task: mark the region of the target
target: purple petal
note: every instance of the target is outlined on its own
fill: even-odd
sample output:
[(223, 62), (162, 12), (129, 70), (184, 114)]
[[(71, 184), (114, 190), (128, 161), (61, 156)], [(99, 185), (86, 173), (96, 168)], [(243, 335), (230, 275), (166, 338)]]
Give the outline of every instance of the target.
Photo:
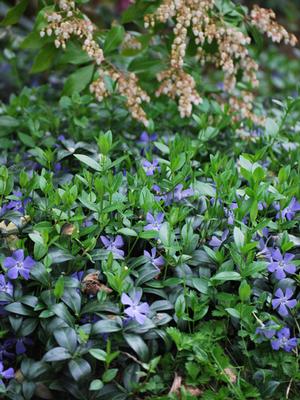
[(284, 256), (283, 261), (284, 259), (284, 262), (288, 263), (290, 261), (295, 257), (295, 255), (291, 253), (286, 253)]
[(156, 228), (152, 225), (154, 224), (149, 224), (145, 226), (144, 229), (145, 231), (152, 230), (156, 230)]
[(139, 303), (141, 299), (142, 295), (142, 291), (140, 290), (139, 290), (135, 292), (133, 300), (133, 305), (137, 306)]
[(100, 238), (102, 242), (105, 247), (108, 247), (111, 243), (110, 239), (109, 239), (106, 237), (102, 235), (101, 234)]
[(121, 297), (121, 303), (124, 305), (128, 305), (132, 306), (133, 305), (133, 301), (132, 300), (127, 294), (123, 293)]
[(289, 314), (287, 309), (285, 305), (284, 304), (280, 304), (278, 311), (278, 313), (282, 316), (287, 316)]
[(132, 308), (134, 307), (129, 307), (125, 309), (124, 312), (126, 314), (130, 317), (133, 318), (135, 318), (136, 311)]
[(273, 299), (272, 302), (273, 309), (276, 309), (281, 303), (280, 299)]
[(22, 339), (18, 339), (16, 345), (16, 353), (17, 355), (24, 354), (26, 351), (26, 347), (25, 347), (23, 342)]
[(155, 258), (156, 254), (156, 248), (152, 248), (151, 251), (151, 258)]
[(275, 273), (275, 275), (276, 279), (281, 280), (285, 278), (286, 276), (286, 275), (282, 267), (279, 268), (278, 267)]
[(284, 270), (290, 274), (295, 274), (296, 272), (296, 266), (293, 264), (286, 264), (284, 269), (286, 269)]
[(285, 293), (285, 297), (288, 299), (290, 299), (293, 295), (294, 291), (290, 288), (287, 288)]
[(117, 235), (113, 243), (114, 243), (115, 247), (121, 247), (125, 244), (124, 243), (123, 239), (121, 235)]
[(289, 338), (290, 336), (290, 329), (287, 327), (282, 328), (279, 332), (278, 330), (277, 334), (278, 338)]
[(297, 300), (295, 299), (291, 299), (293, 300), (290, 300), (286, 302), (286, 306), (291, 309), (295, 307), (296, 307), (297, 303)]
[(275, 293), (275, 296), (280, 298), (284, 297), (284, 294), (281, 288), (278, 288)]
[(17, 267), (12, 267), (14, 268), (10, 268), (7, 273), (7, 276), (11, 279), (17, 279), (18, 275), (18, 271), (19, 271)]
[(156, 222), (153, 216), (149, 211), (146, 216), (146, 221), (150, 224), (154, 224)]
[(151, 256), (150, 253), (146, 250), (144, 250), (144, 253), (143, 253), (145, 257), (150, 258), (151, 260)]
[(141, 304), (138, 307), (138, 312), (141, 313), (148, 315), (146, 314), (148, 314), (150, 309), (149, 310), (149, 305), (145, 302)]
[(275, 349), (277, 352), (280, 348), (280, 340), (273, 340), (275, 341), (271, 341), (271, 345), (274, 351)]
[(144, 315), (139, 313), (140, 312), (135, 312), (135, 313), (134, 317), (137, 322), (142, 325), (143, 325), (146, 319), (146, 317)]
[(158, 267), (160, 267), (164, 265), (164, 258), (161, 256), (160, 256), (154, 260), (153, 264)]
[(10, 268), (14, 267), (17, 263), (16, 259), (15, 259), (11, 257), (8, 257), (4, 260), (3, 265), (4, 267), (8, 269), (9, 268)]
[(26, 269), (20, 269), (19, 272), (22, 277), (26, 280), (29, 280), (30, 274), (30, 270)]
[(164, 219), (164, 214), (165, 213), (161, 212), (157, 214), (157, 221), (158, 223), (162, 223)]
[(18, 249), (20, 250), (15, 250), (17, 251), (13, 252), (13, 256), (18, 262), (22, 262), (24, 259), (24, 250), (22, 249)]
[(1, 373), (2, 377), (4, 377), (6, 379), (10, 379), (14, 377), (14, 370), (13, 368), (9, 368)]
[(34, 260), (29, 256), (27, 256), (24, 261), (23, 266), (26, 269), (30, 269), (36, 264), (35, 260)]
[(272, 254), (272, 258), (277, 261), (282, 261), (283, 258), (279, 249), (278, 248), (274, 250), (273, 250), (271, 254)]
[(211, 241), (210, 239), (209, 245), (212, 247), (218, 248), (222, 245), (222, 241), (215, 236), (212, 236)]

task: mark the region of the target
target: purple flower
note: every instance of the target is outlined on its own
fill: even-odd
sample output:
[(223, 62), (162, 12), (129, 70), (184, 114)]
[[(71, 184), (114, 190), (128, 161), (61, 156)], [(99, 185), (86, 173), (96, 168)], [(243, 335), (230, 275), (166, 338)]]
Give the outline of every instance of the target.
[(234, 214), (235, 213), (231, 210), (225, 207), (224, 206), (224, 211), (226, 218), (227, 216), (227, 221), (228, 225), (233, 225), (234, 223), (234, 219), (235, 219)]
[(4, 366), (2, 362), (0, 362), (0, 384), (4, 384), (3, 383), (2, 379), (10, 379), (14, 377), (14, 370), (13, 368), (9, 368), (5, 370), (4, 371)]
[(175, 188), (173, 194), (172, 192), (167, 194), (166, 201), (166, 205), (170, 205), (172, 201), (179, 202), (184, 199), (190, 197), (194, 195), (194, 191), (190, 188), (183, 190), (183, 186), (182, 184), (178, 184)]
[(8, 209), (7, 205), (5, 204), (1, 207), (0, 208), (0, 217), (4, 216)]
[(108, 237), (104, 236), (100, 236), (100, 238), (103, 244), (106, 249), (107, 250), (118, 256), (123, 257), (124, 255), (124, 251), (120, 249), (124, 244), (124, 242), (121, 236), (117, 234), (116, 238)]
[(58, 141), (64, 142), (66, 140), (65, 136), (61, 134), (62, 135), (60, 135), (57, 137)]
[(215, 236), (212, 236), (211, 241), (210, 239), (209, 245), (215, 249), (218, 249), (224, 242), (227, 238), (229, 233), (229, 231), (227, 228), (222, 234), (221, 239)]
[(256, 329), (255, 333), (261, 336), (262, 340), (264, 338), (270, 339), (275, 335), (276, 331), (277, 330), (273, 328), (276, 327), (276, 326), (273, 321), (269, 321), (265, 324), (262, 324), (261, 326)]
[(80, 282), (81, 282), (84, 274), (84, 271), (76, 271), (78, 272), (74, 272), (72, 275), (71, 273), (71, 277), (79, 281)]
[(62, 164), (59, 162), (58, 162), (54, 164), (54, 171), (55, 173), (59, 173), (62, 169)]
[(23, 200), (25, 201), (20, 200), (22, 199), (22, 193), (19, 191), (14, 191), (13, 194), (15, 197), (20, 198), (17, 200), (13, 200), (8, 203), (7, 206), (8, 209), (13, 209), (11, 210), (19, 212), (23, 214), (24, 214), (26, 205), (27, 205), (30, 200), (28, 199)]
[(7, 272), (7, 276), (11, 279), (17, 279), (19, 275), (23, 277), (25, 280), (29, 280), (30, 271), (35, 264), (36, 263), (32, 258), (28, 256), (24, 259), (24, 250), (20, 249), (13, 252), (12, 257), (8, 257), (4, 260), (3, 265), (8, 271)]
[(93, 224), (93, 220), (95, 219), (94, 216), (90, 216), (88, 217), (82, 222), (82, 226), (86, 228), (92, 226)]
[(155, 217), (150, 213), (148, 212), (146, 216), (146, 220), (148, 223), (149, 224), (144, 227), (144, 230), (152, 230), (159, 231), (164, 220), (164, 215), (162, 212), (158, 213), (156, 217)]
[(0, 345), (0, 361), (2, 361), (6, 358), (12, 359), (13, 357), (14, 359), (14, 354), (9, 351), (8, 351), (12, 346), (12, 341), (10, 340), (6, 340), (1, 344)]
[(25, 345), (27, 345), (31, 346), (34, 344), (32, 339), (25, 337), (21, 337), (23, 338), (18, 338), (15, 340), (16, 348), (16, 354), (19, 355), (26, 353), (26, 349), (27, 350)]
[(3, 292), (9, 294), (11, 296), (13, 296), (13, 292), (14, 288), (12, 283), (8, 281), (5, 280), (5, 276), (2, 274), (0, 274), (0, 292)]
[(262, 201), (258, 202), (258, 210), (261, 211), (267, 208), (267, 206), (266, 202), (260, 202)]
[(168, 199), (168, 195), (164, 194), (161, 192), (161, 188), (157, 185), (156, 184), (152, 186), (152, 190), (154, 191), (156, 195), (154, 196), (156, 201), (162, 201), (160, 200), (167, 201)]
[(158, 269), (164, 265), (164, 258), (161, 256), (156, 257), (156, 248), (152, 248), (151, 251), (151, 255), (148, 251), (144, 250), (144, 256), (148, 259), (150, 263), (156, 267)]
[(281, 215), (282, 218), (286, 218), (289, 221), (293, 220), (294, 217), (297, 212), (300, 211), (300, 204), (295, 197), (293, 197), (290, 203), (287, 207), (282, 210)]
[(283, 257), (279, 249), (276, 249), (271, 252), (271, 256), (272, 260), (271, 261), (268, 265), (268, 271), (273, 273), (274, 271), (275, 273), (275, 277), (280, 280), (285, 278), (287, 273), (291, 274), (295, 274), (296, 270), (296, 266), (290, 262), (294, 257), (294, 255), (290, 253), (286, 253)]
[(295, 299), (290, 299), (293, 295), (293, 291), (291, 288), (287, 288), (284, 295), (283, 290), (279, 288), (279, 289), (276, 290), (275, 295), (277, 298), (273, 299), (272, 302), (273, 309), (277, 309), (278, 307), (278, 312), (281, 316), (285, 317), (289, 314), (289, 310), (287, 309), (291, 309), (294, 308), (297, 304), (297, 300)]
[(121, 301), (123, 305), (130, 305), (124, 311), (129, 317), (135, 320), (140, 324), (144, 324), (146, 317), (146, 316), (149, 312), (149, 306), (146, 302), (139, 304), (142, 296), (142, 292), (138, 290), (135, 294), (133, 299), (128, 296), (127, 294), (123, 293), (121, 297)]
[(156, 133), (149, 135), (148, 134), (148, 133), (144, 131), (141, 135), (138, 142), (145, 145), (149, 145), (151, 142), (155, 141), (158, 137)]
[(160, 171), (160, 169), (159, 164), (157, 159), (154, 159), (152, 163), (150, 161), (146, 160), (145, 159), (142, 163), (143, 168), (146, 173), (147, 176), (153, 176), (156, 170)]
[(183, 186), (184, 185), (180, 184), (176, 186), (174, 192), (174, 199), (175, 201), (179, 201), (188, 197), (190, 197), (194, 195), (194, 191), (190, 188), (183, 190)]
[(279, 331), (277, 333), (277, 339), (272, 341), (271, 342), (272, 349), (277, 351), (282, 348), (283, 350), (287, 352), (291, 352), (297, 345), (297, 339), (296, 337), (290, 338), (290, 330), (288, 327), (284, 327)]

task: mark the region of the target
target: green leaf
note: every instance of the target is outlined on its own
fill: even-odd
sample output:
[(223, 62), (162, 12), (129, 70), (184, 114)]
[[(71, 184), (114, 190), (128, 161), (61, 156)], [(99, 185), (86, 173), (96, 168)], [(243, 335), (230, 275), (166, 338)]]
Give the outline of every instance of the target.
[(220, 272), (213, 276), (210, 280), (213, 281), (237, 281), (241, 280), (241, 276), (238, 272), (232, 271), (223, 271), (225, 272)]
[(106, 36), (103, 49), (105, 54), (107, 54), (111, 52), (117, 48), (122, 42), (124, 38), (125, 32), (123, 26), (115, 26), (110, 29), (110, 30)]
[(71, 355), (65, 348), (61, 347), (55, 347), (47, 352), (44, 356), (42, 360), (46, 362), (60, 361), (70, 359), (71, 357)]
[(149, 358), (149, 350), (146, 344), (143, 339), (139, 335), (133, 334), (125, 334), (124, 332), (124, 338), (129, 346), (136, 352), (139, 357), (143, 362), (147, 362)]
[(110, 333), (115, 332), (122, 330), (122, 326), (118, 320), (100, 320), (93, 325), (92, 332), (94, 334)]
[(74, 154), (75, 157), (80, 161), (88, 166), (94, 170), (98, 171), (99, 172), (101, 171), (101, 167), (100, 167), (99, 163), (90, 157), (82, 154)]
[(192, 278), (192, 283), (194, 288), (200, 292), (200, 293), (207, 294), (208, 290), (208, 281), (202, 278)]
[(115, 368), (113, 369), (109, 369), (104, 372), (102, 376), (102, 381), (106, 383), (111, 381), (116, 377), (118, 370), (119, 369)]
[(68, 42), (65, 50), (62, 54), (58, 61), (60, 65), (61, 64), (71, 64), (78, 65), (86, 63), (90, 61), (91, 60), (90, 58), (85, 51), (83, 51), (81, 46), (75, 42), (69, 41)]
[(239, 311), (233, 308), (228, 308), (224, 309), (228, 312), (228, 314), (235, 318), (239, 318), (238, 319), (240, 318), (240, 314)]
[(243, 232), (239, 229), (241, 228), (235, 227), (234, 230), (233, 235), (234, 233), (234, 241), (238, 249), (240, 249), (244, 246), (245, 242), (245, 238)]
[(107, 354), (104, 350), (100, 349), (90, 349), (89, 352), (92, 356), (98, 360), (102, 361), (106, 361), (106, 358)]
[(75, 330), (71, 328), (62, 328), (54, 331), (54, 336), (56, 340), (59, 345), (60, 346), (66, 349), (72, 354), (75, 352), (77, 345), (77, 336)]
[(86, 88), (89, 83), (90, 83), (93, 76), (94, 70), (94, 65), (92, 64), (87, 66), (86, 66), (76, 70), (75, 72), (68, 77), (65, 83), (62, 95), (71, 95), (76, 92), (79, 93)]
[(35, 142), (32, 136), (19, 132), (17, 132), (19, 138), (22, 143), (29, 147), (35, 147)]
[(127, 228), (122, 228), (118, 230), (118, 233), (120, 233), (126, 236), (131, 236), (136, 237), (137, 235), (137, 234), (133, 229)]
[(50, 68), (57, 52), (57, 50), (53, 44), (49, 43), (41, 49), (35, 58), (33, 62), (32, 69), (31, 67), (30, 73), (38, 73), (46, 70)]
[(69, 326), (73, 326), (74, 322), (74, 320), (72, 316), (65, 305), (63, 303), (59, 303), (51, 306), (50, 310), (54, 312), (57, 316), (64, 320)]
[(103, 386), (104, 386), (102, 381), (98, 379), (93, 380), (90, 384), (89, 389), (89, 390), (93, 391), (97, 391), (103, 388)]
[(239, 290), (239, 295), (242, 302), (249, 300), (251, 293), (251, 288), (249, 284), (248, 284), (246, 280), (243, 280), (240, 285)]
[(128, 67), (129, 71), (133, 72), (137, 74), (146, 73), (149, 75), (154, 75), (164, 69), (164, 65), (161, 60), (155, 59), (147, 59), (144, 57), (138, 57), (140, 58), (135, 58), (129, 65)]
[(25, 11), (27, 7), (28, 3), (28, 0), (21, 0), (16, 6), (10, 9), (9, 10), (5, 17), (0, 24), (0, 26), (7, 26), (16, 24), (19, 20)]
[(197, 194), (201, 196), (205, 196), (214, 197), (216, 196), (216, 191), (214, 187), (208, 183), (198, 181), (194, 183), (194, 190), (195, 194)]
[(78, 359), (70, 360), (68, 364), (69, 370), (71, 374), (75, 381), (81, 380), (91, 373), (91, 368), (90, 364), (84, 359), (80, 358)]
[(35, 312), (34, 312), (30, 309), (19, 302), (15, 302), (5, 306), (5, 310), (11, 313), (26, 316), (35, 316)]
[(64, 277), (62, 276), (60, 276), (56, 282), (54, 289), (54, 294), (57, 300), (59, 300), (62, 296), (64, 292)]

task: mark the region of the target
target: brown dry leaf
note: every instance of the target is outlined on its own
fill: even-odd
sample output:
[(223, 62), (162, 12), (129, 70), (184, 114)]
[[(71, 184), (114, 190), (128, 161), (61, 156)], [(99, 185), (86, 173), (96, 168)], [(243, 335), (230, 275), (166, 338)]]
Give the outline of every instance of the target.
[(17, 382), (22, 383), (24, 381), (24, 377), (20, 369), (16, 371), (14, 377), (15, 378)]
[(178, 393), (180, 388), (182, 384), (182, 377), (180, 376), (175, 372), (175, 374), (173, 382), (171, 388), (169, 392), (169, 394), (174, 393)]
[(232, 384), (236, 383), (237, 379), (237, 377), (233, 369), (229, 367), (228, 367), (224, 369), (224, 372), (229, 379)]
[(100, 282), (99, 277), (99, 273), (95, 272), (97, 273), (91, 273), (86, 276), (83, 280), (82, 285), (82, 292), (89, 295), (96, 295), (99, 291), (103, 291), (108, 294), (112, 292), (112, 289), (109, 288)]
[(201, 389), (190, 386), (185, 386), (186, 391), (190, 394), (194, 396), (201, 396), (203, 394), (203, 390), (201, 390)]
[(39, 381), (36, 385), (35, 395), (40, 398), (42, 399), (49, 400), (53, 399), (53, 395), (52, 394), (46, 385), (40, 382)]
[(61, 234), (63, 235), (70, 236), (74, 233), (76, 229), (75, 225), (74, 225), (70, 223), (66, 223), (62, 226), (61, 230)]
[(17, 234), (19, 231), (18, 227), (13, 223), (11, 222), (6, 223), (5, 221), (1, 221), (0, 224), (0, 230), (2, 234), (7, 235)]

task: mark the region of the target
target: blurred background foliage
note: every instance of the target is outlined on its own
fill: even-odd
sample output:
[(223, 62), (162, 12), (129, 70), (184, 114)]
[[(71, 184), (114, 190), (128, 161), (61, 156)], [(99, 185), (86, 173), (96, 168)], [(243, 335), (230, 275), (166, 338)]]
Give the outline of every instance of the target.
[[(58, 89), (61, 83), (60, 72), (56, 70), (55, 74), (46, 72), (39, 74), (33, 74), (29, 73), (34, 56), (32, 52), (21, 48), (22, 39), (32, 30), (34, 17), (38, 8), (38, 0), (29, 0), (29, 6), (19, 24), (8, 28), (0, 28), (0, 46), (1, 50), (0, 57), (0, 100), (6, 102), (10, 94), (20, 91), (24, 85), (31, 87), (47, 83), (54, 89)], [(300, 65), (299, 61), (300, 55), (299, 45), (295, 48), (282, 45), (279, 52), (277, 47), (265, 38), (257, 50), (261, 67), (260, 78), (261, 83), (259, 91), (265, 98), (270, 97), (282, 98), (288, 96), (294, 96), (298, 91), (298, 82), (297, 77), (300, 71)], [(122, 12), (130, 5), (130, 0), (82, 0), (83, 11), (102, 29), (108, 28), (116, 21), (120, 21)], [(300, 38), (300, 13), (299, 0), (238, 0), (234, 2), (250, 7), (256, 4), (266, 8), (274, 8), (279, 22)], [(4, 16), (9, 8), (17, 3), (16, 1), (0, 1), (0, 20)], [(207, 78), (214, 83), (220, 79), (220, 72), (215, 72)], [(131, 25), (125, 27), (130, 30)], [(134, 30), (139, 29), (135, 25)], [(56, 90), (56, 95), (60, 92)]]

